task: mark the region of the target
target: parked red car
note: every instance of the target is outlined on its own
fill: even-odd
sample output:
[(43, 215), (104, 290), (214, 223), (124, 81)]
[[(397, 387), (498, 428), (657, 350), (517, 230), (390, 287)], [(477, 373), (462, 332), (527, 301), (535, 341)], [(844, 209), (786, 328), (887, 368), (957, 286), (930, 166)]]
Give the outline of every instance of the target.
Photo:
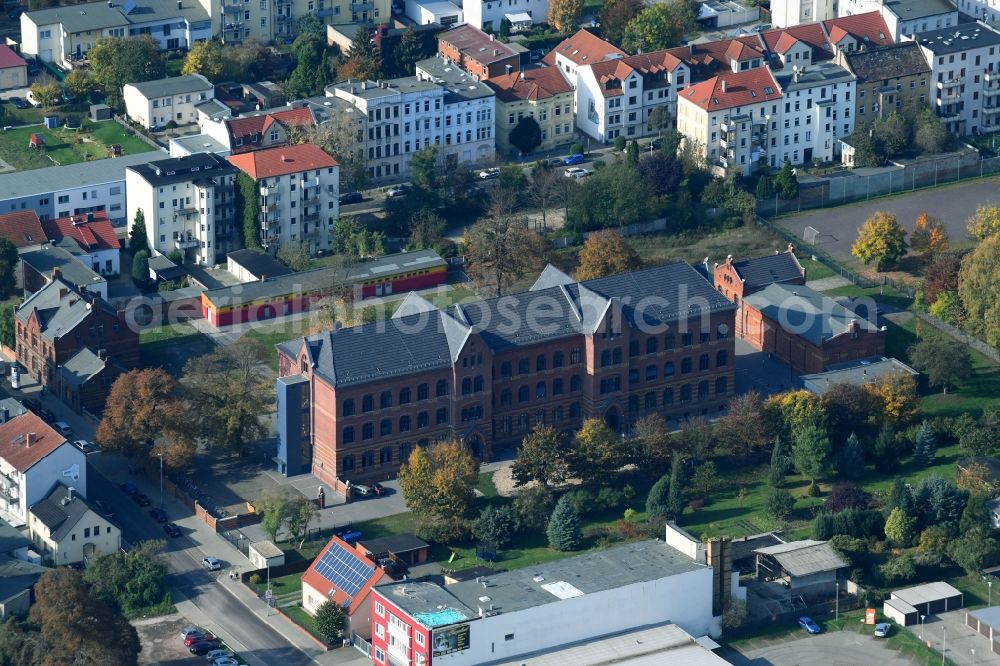
[(184, 640), (184, 645), (190, 647), (194, 643), (198, 642), (215, 640), (215, 637), (209, 632), (204, 633), (196, 633), (188, 635)]

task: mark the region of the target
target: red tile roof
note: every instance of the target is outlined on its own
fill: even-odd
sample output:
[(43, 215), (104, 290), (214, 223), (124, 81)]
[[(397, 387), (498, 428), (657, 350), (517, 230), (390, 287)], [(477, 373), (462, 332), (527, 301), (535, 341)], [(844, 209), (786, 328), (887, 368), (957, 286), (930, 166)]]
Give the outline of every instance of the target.
[(47, 242), (47, 238), (36, 212), (32, 210), (17, 211), (0, 215), (0, 237), (7, 239), (18, 248)]
[(572, 93), (573, 89), (556, 67), (537, 67), (518, 72), (514, 72), (489, 79), (485, 83), (493, 89), (500, 100), (506, 102), (521, 100), (536, 101), (546, 99), (561, 94)]
[(783, 96), (768, 68), (761, 67), (737, 73), (722, 74), (690, 87), (680, 92), (679, 96), (710, 112), (779, 99)]
[[(347, 610), (348, 617), (359, 610), (367, 599), (372, 587), (387, 577), (386, 572), (359, 553), (351, 546), (334, 535), (317, 556), (302, 577), (302, 585), (307, 585), (342, 607), (345, 601), (350, 600), (350, 605)], [(360, 589), (354, 597), (350, 597), (342, 590), (338, 588), (316, 570), (316, 566), (331, 547), (341, 549), (359, 561), (374, 567), (374, 572), (372, 576)], [(333, 596), (328, 595), (333, 589)]]
[(42, 225), (46, 235), (50, 241), (57, 241), (62, 238), (72, 238), (85, 253), (98, 250), (120, 249), (120, 242), (109, 219), (102, 214), (95, 214), (93, 220), (88, 221), (86, 215), (77, 215), (44, 221)]
[(0, 457), (20, 472), (25, 472), (35, 464), (50, 454), (67, 441), (33, 412), (26, 412), (0, 425)]
[(868, 12), (865, 13), (841, 17), (824, 21), (823, 25), (829, 34), (832, 43), (837, 43), (843, 38), (845, 34), (849, 34), (860, 42), (873, 46), (881, 46), (894, 44), (892, 34), (879, 12)]
[[(308, 108), (303, 107), (283, 111), (279, 111), (268, 114), (268, 118), (286, 127), (295, 126), (311, 126), (315, 124), (312, 114)], [(265, 129), (269, 127), (270, 123), (265, 122)]]
[(579, 65), (591, 64), (617, 56), (621, 57), (629, 55), (619, 48), (584, 29), (580, 29), (577, 33), (564, 40), (548, 53), (542, 61), (551, 66), (555, 65), (555, 59), (557, 54)]
[(25, 66), (26, 62), (15, 52), (11, 48), (4, 44), (0, 44), (0, 69), (10, 68), (14, 67)]
[(517, 52), (504, 43), (497, 41), (490, 36), (471, 25), (463, 24), (440, 34), (438, 38), (439, 44), (444, 43), (449, 45), (464, 56), (484, 65), (488, 65), (494, 62), (517, 56)]
[(337, 166), (337, 162), (319, 147), (311, 144), (298, 144), (258, 150), (228, 157), (229, 162), (256, 180), (306, 171)]
[(738, 62), (755, 58), (759, 58), (763, 56), (763, 52), (756, 44), (752, 46), (734, 39), (726, 50), (726, 56), (730, 59)]
[[(823, 28), (819, 22), (803, 24), (765, 32), (761, 36), (769, 52), (784, 54), (796, 42), (802, 42), (812, 47), (812, 60), (816, 61), (829, 59), (833, 57), (833, 52)], [(780, 60), (775, 59), (770, 62), (771, 67), (775, 69), (781, 69), (782, 64)]]
[[(673, 50), (663, 50), (597, 63), (590, 66), (596, 80), (601, 84), (600, 89), (604, 97), (611, 97), (623, 94), (623, 88), (609, 88), (605, 85), (608, 81), (617, 80), (622, 81), (634, 72), (644, 75), (658, 75), (673, 71), (682, 62), (673, 54)], [(647, 81), (644, 86), (648, 89), (657, 87), (655, 81)], [(664, 76), (662, 83), (667, 86), (667, 81)]]
[(757, 34), (733, 39), (728, 39), (671, 48), (667, 51), (692, 68), (705, 67), (713, 71), (725, 69), (730, 71), (730, 57), (728, 53), (734, 42), (744, 45), (758, 52), (758, 57), (762, 56), (762, 44)]

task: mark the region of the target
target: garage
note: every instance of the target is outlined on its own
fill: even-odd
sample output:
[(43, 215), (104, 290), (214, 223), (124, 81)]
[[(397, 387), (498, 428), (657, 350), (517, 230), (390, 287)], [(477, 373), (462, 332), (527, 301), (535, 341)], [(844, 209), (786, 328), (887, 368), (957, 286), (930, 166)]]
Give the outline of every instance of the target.
[(966, 613), (966, 623), (970, 628), (988, 638), (991, 644), (991, 650), (996, 654), (1000, 654), (1000, 607), (989, 607)]
[(890, 599), (884, 602), (883, 612), (899, 624), (906, 626), (918, 623), (920, 615), (926, 616), (962, 608), (964, 604), (963, 595), (959, 590), (944, 582), (935, 582), (898, 590), (891, 593)]

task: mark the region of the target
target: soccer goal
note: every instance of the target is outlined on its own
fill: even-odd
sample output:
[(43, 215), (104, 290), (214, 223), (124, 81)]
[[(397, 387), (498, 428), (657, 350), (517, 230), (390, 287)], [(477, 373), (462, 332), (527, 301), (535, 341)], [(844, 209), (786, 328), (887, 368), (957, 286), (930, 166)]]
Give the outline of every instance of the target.
[(803, 232), (803, 237), (805, 242), (811, 245), (816, 245), (819, 240), (821, 235), (818, 229), (811, 226), (806, 226)]

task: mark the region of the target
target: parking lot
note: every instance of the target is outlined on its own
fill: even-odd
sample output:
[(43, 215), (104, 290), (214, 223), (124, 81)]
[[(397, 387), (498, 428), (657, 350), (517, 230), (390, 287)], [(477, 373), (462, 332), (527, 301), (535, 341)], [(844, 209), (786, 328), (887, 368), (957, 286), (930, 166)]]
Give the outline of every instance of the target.
[(869, 635), (850, 631), (835, 631), (814, 636), (786, 635), (780, 638), (756, 639), (742, 643), (740, 649), (725, 655), (727, 661), (737, 666), (856, 666), (868, 664), (882, 666), (902, 666), (915, 663), (888, 648), (886, 644)]
[(178, 614), (148, 619), (132, 622), (139, 634), (142, 650), (139, 656), (139, 664), (154, 666), (205, 666), (206, 658), (192, 655), (184, 645), (180, 637), (182, 629), (191, 626), (191, 622)]

